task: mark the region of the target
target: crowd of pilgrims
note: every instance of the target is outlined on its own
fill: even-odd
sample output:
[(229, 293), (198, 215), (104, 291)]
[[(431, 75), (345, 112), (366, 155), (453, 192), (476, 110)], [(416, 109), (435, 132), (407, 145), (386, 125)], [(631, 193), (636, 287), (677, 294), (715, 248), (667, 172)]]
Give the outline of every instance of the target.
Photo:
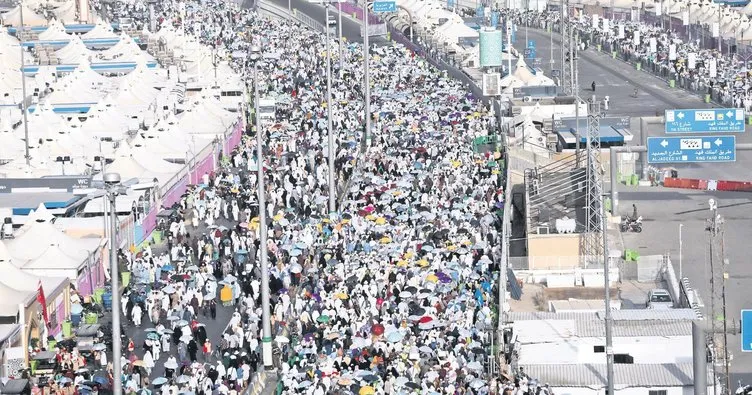
[[(203, 44), (215, 46), (252, 87), (256, 80), (261, 96), (277, 100), (276, 119), (261, 126), (265, 156), (259, 164), (253, 127), (237, 148), (224, 154), (218, 171), (203, 175), (164, 219), (165, 246), (147, 247), (136, 255), (124, 251), (119, 258), (132, 277), (120, 304), (126, 321), (122, 380), (126, 394), (240, 394), (264, 366), (262, 356), (260, 250), (267, 248), (270, 279), (273, 365), (279, 373), (277, 394), (550, 394), (550, 389), (518, 371), (513, 374), (504, 369), (491, 374), (491, 339), (496, 329), (501, 214), (506, 200), (500, 153), (493, 149), (475, 151), (471, 141), (496, 129), (494, 114), (459, 84), (400, 45), (374, 46), (371, 50), (372, 114), (365, 114), (362, 102), (362, 51), (360, 44), (331, 41), (333, 101), (326, 103), (325, 63), (327, 46), (324, 36), (295, 23), (267, 18), (229, 2), (212, 1), (158, 2), (160, 26), (184, 24), (186, 34), (197, 36)], [(338, 206), (334, 213), (328, 210), (327, 107), (332, 105), (335, 139)], [(229, 55), (256, 45), (264, 50), (258, 64)], [(260, 208), (257, 193), (257, 166), (265, 168), (266, 205)], [(360, 151), (365, 116), (373, 117), (372, 137), (365, 152)], [(259, 242), (259, 210), (265, 210), (269, 229), (266, 247)], [(143, 3), (113, 5), (121, 15), (139, 15)]]

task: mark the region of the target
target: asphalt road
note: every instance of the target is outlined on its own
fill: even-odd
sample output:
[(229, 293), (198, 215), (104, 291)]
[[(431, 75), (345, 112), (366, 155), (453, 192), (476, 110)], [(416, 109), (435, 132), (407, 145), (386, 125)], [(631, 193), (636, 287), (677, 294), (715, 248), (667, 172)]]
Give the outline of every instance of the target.
[[(640, 255), (670, 254), (675, 270), (679, 272), (679, 226), (682, 225), (682, 274), (688, 277), (693, 287), (699, 291), (706, 308), (706, 316), (710, 316), (710, 288), (709, 239), (706, 224), (711, 215), (708, 206), (708, 199), (712, 197), (719, 202), (719, 212), (725, 219), (724, 227), (725, 253), (729, 261), (728, 270), (729, 278), (726, 284), (727, 306), (727, 320), (739, 322), (741, 309), (752, 308), (752, 304), (749, 300), (749, 291), (752, 287), (752, 266), (748, 264), (749, 253), (745, 246), (748, 245), (752, 227), (752, 193), (713, 192), (645, 187), (624, 188), (620, 194), (620, 204), (624, 211), (630, 210), (633, 203), (637, 205), (639, 215), (644, 217), (643, 234), (623, 233), (625, 247), (637, 250)], [(732, 364), (732, 384), (735, 388), (738, 379), (747, 384), (752, 384), (752, 354), (740, 352), (740, 336), (730, 336), (728, 340), (733, 357)]]
[[(292, 8), (314, 19), (321, 24), (326, 24), (326, 13), (325, 9), (321, 4), (313, 3), (308, 1), (294, 0), (285, 0), (265, 0), (275, 5), (287, 9), (288, 5)], [(343, 13), (342, 20), (342, 34), (346, 37), (349, 42), (362, 42), (360, 26), (361, 28), (361, 23), (357, 22), (347, 17)], [(380, 37), (374, 37), (369, 41), (375, 44), (385, 42), (385, 39)], [(332, 8), (329, 13), (338, 18), (336, 9)]]
[[(658, 113), (663, 114), (664, 109), (683, 108), (702, 108), (709, 107), (699, 97), (686, 91), (668, 87), (666, 82), (646, 72), (636, 71), (634, 67), (622, 61), (613, 59), (609, 56), (592, 48), (580, 52), (580, 58), (578, 63), (580, 92), (581, 97), (588, 97), (593, 94), (590, 83), (596, 82), (596, 94), (600, 97), (609, 96), (610, 100), (608, 115), (637, 117), (642, 116), (654, 116)], [(535, 41), (537, 57), (541, 59), (540, 65), (549, 77), (551, 73), (551, 34), (543, 30), (531, 28), (527, 29), (527, 39), (524, 27), (519, 27), (516, 34), (515, 48), (525, 48), (528, 40)], [(553, 49), (554, 69), (561, 69), (560, 35), (553, 33)], [(638, 98), (631, 97), (636, 86), (638, 90)]]
[[(739, 322), (741, 309), (752, 308), (746, 290), (752, 288), (752, 266), (747, 264), (748, 253), (744, 247), (752, 233), (752, 194), (622, 186), (620, 190), (621, 214), (631, 214), (632, 203), (637, 205), (639, 214), (645, 218), (644, 231), (640, 234), (623, 234), (625, 248), (636, 249), (641, 255), (670, 254), (676, 270), (679, 271), (679, 225), (682, 224), (682, 274), (688, 277), (693, 287), (698, 290), (706, 306), (706, 316), (710, 316), (710, 287), (709, 240), (705, 227), (710, 214), (708, 207), (708, 198), (719, 200), (720, 213), (725, 219), (725, 253), (729, 260), (727, 288), (727, 320)], [(700, 98), (684, 90), (668, 87), (664, 81), (645, 72), (638, 72), (632, 66), (591, 49), (581, 52), (579, 67), (582, 95), (591, 94), (589, 85), (593, 80), (597, 83), (596, 94), (610, 96), (611, 104), (609, 115), (628, 115), (633, 117), (632, 130), (635, 137), (634, 146), (639, 144), (639, 117), (661, 114), (667, 109), (684, 108), (707, 108)], [(674, 164), (680, 177), (722, 180), (752, 180), (748, 169), (752, 167), (752, 152), (738, 151), (736, 163)], [(747, 384), (752, 383), (752, 355), (740, 352), (740, 336), (729, 336), (728, 343), (733, 357), (731, 367), (731, 382), (734, 390), (738, 379)], [(550, 76), (551, 37), (547, 32), (528, 28), (528, 39), (536, 41), (536, 55), (542, 58), (542, 66)], [(665, 136), (663, 125), (648, 125), (647, 136)], [(746, 133), (736, 135), (738, 143), (752, 143), (752, 130), (748, 125)], [(554, 35), (554, 68), (560, 68), (560, 55), (557, 35)], [(523, 48), (526, 44), (524, 27), (517, 31), (517, 47)], [(630, 96), (636, 85), (640, 91), (639, 99)]]

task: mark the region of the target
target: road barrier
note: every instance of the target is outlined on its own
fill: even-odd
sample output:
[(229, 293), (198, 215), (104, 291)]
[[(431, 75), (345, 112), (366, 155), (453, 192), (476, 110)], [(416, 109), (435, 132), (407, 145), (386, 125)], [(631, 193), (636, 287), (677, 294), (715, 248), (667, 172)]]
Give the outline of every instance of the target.
[(712, 180), (677, 178), (665, 178), (663, 184), (664, 187), (671, 188), (722, 191), (752, 192), (752, 182), (736, 181)]

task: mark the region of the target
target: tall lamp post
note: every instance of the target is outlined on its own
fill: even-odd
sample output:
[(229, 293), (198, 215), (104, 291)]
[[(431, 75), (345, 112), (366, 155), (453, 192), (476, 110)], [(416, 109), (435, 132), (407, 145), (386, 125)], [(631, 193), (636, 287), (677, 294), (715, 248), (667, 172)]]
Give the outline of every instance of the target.
[(270, 320), (270, 296), (269, 281), (268, 258), (267, 226), (265, 200), (265, 184), (263, 166), (264, 166), (263, 153), (263, 143), (261, 125), (259, 114), (258, 66), (258, 62), (260, 58), (261, 47), (253, 45), (250, 49), (250, 54), (249, 58), (253, 65), (254, 98), (257, 153), (257, 175), (258, 181), (257, 188), (259, 207), (259, 229), (260, 251), (261, 288), (262, 316), (262, 357), (263, 365), (266, 370), (273, 370), (272, 351), (272, 340)]
[[(26, 77), (24, 69), (25, 65), (25, 53), (26, 51), (24, 45), (20, 45), (21, 57), (20, 55), (21, 65), (22, 89), (22, 101), (21, 106), (23, 118), (24, 130), (25, 154), (25, 162), (27, 166), (30, 166), (30, 162), (31, 156), (30, 157), (29, 139), (27, 98), (26, 85)], [(17, 35), (21, 44), (25, 41), (24, 17), (24, 6), (23, 1), (19, 2), (20, 18), (20, 26)]]
[(331, 91), (331, 53), (330, 28), (328, 24), (330, 4), (326, 2), (325, 9), (327, 23), (326, 30), (326, 72), (327, 94), (327, 116), (328, 138), (328, 155), (329, 177), (329, 196), (328, 203), (330, 212), (336, 211), (336, 198), (334, 153), (335, 151), (335, 141), (333, 133), (333, 105)]
[(369, 35), (368, 0), (363, 0), (363, 17), (364, 35), (363, 40), (364, 46), (363, 50), (364, 64), (364, 90), (363, 88), (364, 100), (365, 128), (361, 149), (363, 153), (365, 152), (371, 132), (370, 96), (370, 79), (369, 56)]
[(110, 210), (110, 237), (109, 242), (110, 252), (110, 275), (112, 291), (112, 324), (113, 374), (114, 378), (113, 383), (113, 393), (118, 394), (123, 393), (122, 388), (122, 367), (121, 360), (122, 354), (121, 333), (120, 314), (121, 316), (119, 273), (120, 275), (117, 253), (117, 220), (116, 199), (117, 195), (123, 193), (120, 174), (116, 173), (106, 173), (103, 177), (105, 193), (109, 200)]

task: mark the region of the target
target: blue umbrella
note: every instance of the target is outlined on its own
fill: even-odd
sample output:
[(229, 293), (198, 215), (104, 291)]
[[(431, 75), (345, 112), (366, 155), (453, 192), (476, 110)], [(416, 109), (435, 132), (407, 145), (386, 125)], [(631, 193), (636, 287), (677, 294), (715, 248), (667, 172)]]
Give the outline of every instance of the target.
[(174, 267), (171, 265), (165, 265), (163, 266), (162, 267), (162, 271), (170, 271), (174, 270)]
[(157, 377), (159, 378), (155, 378), (152, 383), (154, 386), (158, 386), (164, 384), (168, 382), (167, 378), (163, 377)]
[(78, 315), (82, 313), (84, 309), (83, 308), (80, 304), (76, 303), (71, 306), (71, 314)]
[(387, 336), (387, 340), (392, 343), (396, 343), (401, 341), (404, 337), (403, 333), (399, 331), (392, 331), (394, 332), (390, 332)]
[(294, 249), (289, 252), (290, 256), (295, 257), (300, 256), (302, 253), (302, 251), (298, 249)]

